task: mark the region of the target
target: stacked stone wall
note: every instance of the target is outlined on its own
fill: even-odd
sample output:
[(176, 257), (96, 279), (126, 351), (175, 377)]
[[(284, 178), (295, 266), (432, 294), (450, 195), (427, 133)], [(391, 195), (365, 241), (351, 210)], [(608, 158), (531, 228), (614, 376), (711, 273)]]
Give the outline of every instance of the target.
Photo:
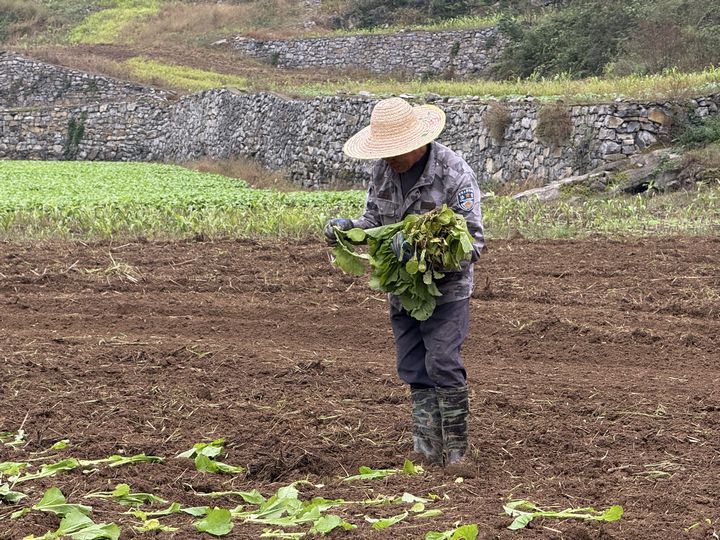
[(376, 74), (392, 74), (410, 77), (464, 77), (485, 75), (499, 58), (506, 41), (496, 28), (471, 30), (435, 32), (419, 31), (410, 31), (393, 34), (306, 38), (287, 40), (262, 40), (237, 36), (232, 41), (232, 47), (251, 57), (285, 68), (327, 68), (339, 70), (361, 70)]
[(154, 99), (166, 99), (173, 94), (149, 87), (120, 81), (107, 77), (87, 73), (35, 61), (9, 53), (0, 51), (0, 108), (42, 107), (50, 105), (66, 105), (82, 102), (128, 101), (133, 98)]
[(168, 117), (169, 109), (166, 105), (143, 102), (116, 102), (77, 106), (40, 108), (0, 111), (0, 158), (58, 160), (67, 159), (113, 161), (165, 161), (164, 149), (169, 125)]
[[(80, 94), (75, 102), (66, 106), (0, 109), (0, 158), (35, 159), (141, 160), (182, 162), (204, 157), (219, 158), (250, 157), (269, 168), (286, 170), (293, 182), (318, 189), (335, 183), (364, 185), (371, 163), (347, 158), (341, 151), (344, 141), (369, 123), (371, 111), (378, 98), (359, 96), (330, 96), (299, 100), (266, 93), (251, 94), (227, 89), (217, 89), (190, 95), (173, 102), (130, 95), (121, 101), (97, 103)], [(539, 129), (543, 105), (528, 99), (505, 103), (509, 117), (501, 137), (490, 126), (488, 110), (495, 105), (480, 101), (452, 98), (435, 101), (447, 114), (447, 125), (439, 140), (461, 154), (477, 173), (480, 183), (496, 185), (510, 181), (534, 178), (540, 184), (583, 173), (613, 161), (639, 153), (667, 137), (673, 122), (678, 116), (704, 117), (720, 111), (720, 93), (683, 102), (619, 102), (558, 107), (555, 114), (568, 123), (568, 131), (564, 140), (545, 141)], [(73, 134), (82, 123), (82, 136), (73, 144)], [(32, 70), (43, 69), (43, 64), (28, 63)]]

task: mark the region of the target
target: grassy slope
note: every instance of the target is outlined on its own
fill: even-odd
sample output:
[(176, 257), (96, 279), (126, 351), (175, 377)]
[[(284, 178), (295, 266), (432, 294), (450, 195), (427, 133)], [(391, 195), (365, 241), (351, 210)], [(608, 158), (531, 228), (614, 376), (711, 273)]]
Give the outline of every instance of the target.
[[(226, 47), (212, 45), (216, 40), (239, 33), (269, 37), (290, 37), (299, 35), (331, 33), (326, 24), (329, 14), (347, 2), (323, 3), (323, 11), (309, 9), (292, 0), (273, 0), (269, 10), (266, 2), (248, 2), (240, 4), (187, 3), (158, 0), (69, 0), (34, 0), (53, 13), (44, 30), (24, 39), (17, 40), (14, 46), (33, 56), (50, 62), (183, 92), (191, 92), (219, 86), (231, 86), (254, 91), (268, 90), (289, 95), (303, 96), (368, 91), (381, 95), (400, 93), (482, 96), (492, 98), (532, 95), (540, 97), (562, 97), (580, 102), (614, 99), (618, 97), (662, 98), (704, 93), (720, 87), (720, 70), (712, 69), (696, 74), (673, 73), (647, 77), (632, 76), (619, 79), (575, 81), (565, 77), (527, 81), (403, 81), (369, 76), (365, 73), (334, 72), (330, 70), (280, 70), (265, 63), (243, 59)], [(473, 19), (472, 24), (483, 25), (488, 19)], [(462, 19), (457, 24), (467, 26), (469, 19)]]

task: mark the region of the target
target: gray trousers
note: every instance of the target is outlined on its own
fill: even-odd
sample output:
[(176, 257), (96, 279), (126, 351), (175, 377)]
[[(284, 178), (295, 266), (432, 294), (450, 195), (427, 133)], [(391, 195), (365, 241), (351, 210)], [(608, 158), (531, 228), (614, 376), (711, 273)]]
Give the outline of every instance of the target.
[(425, 321), (419, 321), (413, 318), (403, 309), (390, 304), (390, 318), (396, 346), (398, 375), (405, 382), (415, 388), (460, 388), (466, 386), (466, 372), (460, 354), (460, 350), (468, 331), (469, 323), (469, 298), (438, 305), (429, 319)]

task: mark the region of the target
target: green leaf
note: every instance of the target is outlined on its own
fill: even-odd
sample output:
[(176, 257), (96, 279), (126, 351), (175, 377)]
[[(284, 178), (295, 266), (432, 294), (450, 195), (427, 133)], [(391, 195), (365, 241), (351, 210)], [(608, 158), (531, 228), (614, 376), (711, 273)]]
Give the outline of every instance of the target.
[(263, 533), (259, 536), (262, 538), (272, 538), (292, 540), (297, 539), (303, 538), (307, 533), (301, 532), (297, 532), (293, 533), (289, 532), (285, 532), (281, 530), (277, 530), (265, 529)]
[(417, 514), (416, 518), (427, 518), (436, 517), (440, 515), (442, 515), (443, 511), (439, 509), (432, 509), (426, 511), (422, 513)]
[(5, 462), (0, 462), (0, 474), (5, 474), (11, 476), (16, 476), (20, 474), (21, 470), (30, 466), (30, 464), (26, 462), (16, 462), (9, 461)]
[(233, 529), (232, 516), (229, 510), (222, 508), (215, 507), (214, 509), (209, 510), (205, 518), (199, 521), (194, 524), (196, 529), (201, 532), (206, 532), (214, 536), (223, 536), (228, 534)]
[(245, 473), (246, 469), (244, 467), (231, 465), (221, 462), (216, 462), (216, 467), (217, 465), (218, 472), (228, 474), (241, 474)]
[(393, 516), (389, 518), (377, 519), (365, 517), (366, 521), (372, 523), (372, 527), (377, 530), (381, 530), (389, 527), (405, 519), (409, 515), (408, 512), (402, 512), (404, 513)]
[(339, 527), (345, 530), (352, 530), (357, 528), (356, 526), (345, 521), (337, 515), (328, 515), (322, 517), (315, 521), (309, 532), (311, 534), (315, 534), (324, 535)]
[(153, 511), (131, 510), (127, 512), (142, 520), (142, 521), (146, 521), (148, 517), (155, 516), (164, 516), (169, 515), (180, 512), (182, 507), (181, 507), (180, 503), (173, 502), (169, 507), (163, 510)]
[[(402, 472), (407, 475), (416, 475), (422, 473), (423, 471), (422, 467), (414, 464), (411, 460), (406, 458), (404, 462)], [(420, 502), (428, 502), (424, 500)]]
[(622, 507), (616, 505), (609, 508), (601, 513), (591, 507), (581, 508), (570, 508), (559, 511), (549, 511), (543, 510), (527, 500), (516, 500), (506, 503), (503, 507), (505, 512), (510, 516), (515, 518), (509, 528), (513, 530), (523, 528), (535, 518), (539, 517), (563, 519), (574, 519), (594, 521), (617, 521), (622, 517), (623, 513)]
[(366, 262), (370, 258), (356, 253), (351, 245), (339, 241), (332, 251), (332, 261), (333, 265), (345, 272), (352, 275), (363, 275), (367, 271)]
[(419, 321), (424, 321), (428, 319), (432, 314), (437, 303), (434, 300), (426, 302), (414, 309), (412, 309), (410, 313), (412, 317)]
[(79, 465), (85, 467), (106, 464), (111, 468), (132, 464), (143, 463), (164, 463), (164, 458), (156, 456), (147, 456), (143, 453), (131, 456), (112, 455), (106, 458), (94, 460), (79, 460)]
[(350, 476), (343, 479), (346, 482), (358, 480), (369, 480), (383, 478), (397, 474), (401, 471), (397, 469), (371, 469), (370, 467), (362, 466), (359, 469), (359, 474)]
[(153, 494), (140, 492), (136, 493), (131, 493), (129, 484), (118, 484), (114, 490), (110, 492), (99, 492), (86, 495), (85, 498), (112, 498), (122, 504), (137, 506), (148, 503), (148, 504), (157, 503), (166, 503), (167, 501)]
[(605, 510), (602, 514), (600, 520), (608, 522), (613, 522), (621, 519), (624, 513), (623, 507), (619, 505), (614, 505), (609, 508)]
[(65, 449), (69, 444), (69, 439), (64, 439), (57, 442), (50, 447), (50, 450), (56, 450)]
[(27, 507), (15, 512), (14, 512), (10, 515), (10, 519), (17, 519), (22, 517), (31, 512), (31, 508)]
[(14, 503), (26, 497), (23, 493), (10, 490), (10, 489), (8, 484), (0, 485), (0, 501), (4, 501), (8, 503)]
[(181, 509), (181, 512), (188, 514), (194, 517), (201, 517), (207, 515), (210, 510), (208, 506), (200, 506), (196, 507), (185, 507)]
[(426, 534), (425, 540), (476, 540), (478, 533), (478, 526), (475, 524), (461, 526), (444, 532), (431, 531)]
[(24, 538), (27, 540), (53, 540), (63, 537), (68, 537), (73, 540), (118, 540), (120, 533), (120, 528), (113, 523), (109, 524), (96, 524), (87, 516), (76, 510), (72, 510), (65, 515), (61, 521), (58, 529), (47, 533), (38, 539), (33, 535)]
[(14, 482), (18, 483), (41, 478), (52, 476), (61, 472), (76, 469), (79, 465), (79, 461), (73, 458), (69, 458), (58, 462), (43, 465), (39, 472), (28, 474), (20, 477)]
[(133, 526), (133, 529), (140, 533), (151, 532), (173, 532), (178, 530), (178, 528), (162, 525), (159, 520), (155, 519), (150, 519), (143, 522), (142, 526)]
[(207, 497), (241, 496), (245, 502), (251, 504), (256, 504), (258, 505), (264, 503), (266, 499), (260, 493), (256, 488), (250, 491), (227, 491), (204, 493), (196, 493), (196, 496)]
[(71, 510), (64, 516), (56, 533), (61, 536), (71, 534), (79, 531), (95, 524), (90, 517), (77, 510)]
[(188, 450), (177, 455), (178, 458), (193, 458), (196, 456), (201, 454), (210, 458), (216, 457), (222, 453), (224, 444), (224, 438), (220, 438), (208, 443), (197, 443), (193, 445), (193, 447)]
[(361, 243), (365, 241), (367, 237), (365, 231), (359, 228), (354, 228), (345, 232), (346, 237), (354, 243)]
[(73, 511), (76, 511), (86, 515), (92, 513), (92, 507), (84, 505), (66, 503), (66, 500), (59, 488), (52, 487), (47, 490), (42, 498), (32, 509), (52, 513), (63, 516)]
[(121, 532), (119, 527), (116, 524), (113, 523), (109, 524), (94, 524), (70, 535), (71, 540), (118, 540)]
[(195, 457), (195, 465), (197, 470), (202, 472), (234, 474), (241, 474), (245, 472), (244, 468), (240, 466), (234, 466), (212, 460), (211, 458), (201, 453)]
[(512, 530), (516, 530), (524, 528), (534, 519), (534, 514), (522, 514), (517, 516), (508, 528)]
[[(425, 503), (430, 502), (429, 499), (422, 498), (406, 492), (401, 496), (401, 501), (404, 503)], [(417, 474), (417, 467), (413, 467), (415, 472), (409, 473), (404, 474)], [(410, 460), (406, 460), (406, 462), (408, 461)]]
[[(19, 446), (26, 442), (25, 439), (25, 433), (23, 429), (19, 429), (16, 433), (4, 432), (7, 436), (3, 441), (5, 445), (14, 447)], [(10, 442), (6, 441), (10, 440)]]

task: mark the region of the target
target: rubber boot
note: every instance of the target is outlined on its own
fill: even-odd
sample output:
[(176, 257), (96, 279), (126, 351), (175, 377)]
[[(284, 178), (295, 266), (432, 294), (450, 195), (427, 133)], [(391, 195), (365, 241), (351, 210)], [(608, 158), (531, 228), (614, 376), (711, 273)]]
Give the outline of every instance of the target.
[(412, 411), (412, 428), (414, 451), (419, 454), (430, 464), (443, 465), (443, 442), (441, 418), (437, 394), (435, 388), (421, 389), (411, 389)]
[(466, 454), (468, 446), (468, 425), (467, 420), (469, 412), (467, 386), (459, 388), (436, 388), (441, 417), (443, 450), (443, 466), (458, 464)]

